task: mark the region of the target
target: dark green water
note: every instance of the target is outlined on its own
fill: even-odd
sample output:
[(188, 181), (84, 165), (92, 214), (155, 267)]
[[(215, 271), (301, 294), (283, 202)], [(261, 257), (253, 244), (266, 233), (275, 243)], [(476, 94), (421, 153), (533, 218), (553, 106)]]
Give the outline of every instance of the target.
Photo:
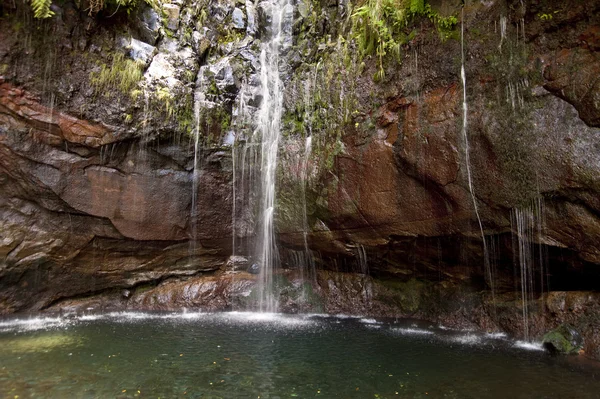
[(374, 324), (370, 320), (308, 316), (270, 316), (240, 313), (224, 314), (153, 315), (122, 314), (71, 320), (53, 319), (24, 322), (0, 321), (0, 397), (7, 398), (194, 398), (508, 398), (600, 398), (600, 368), (573, 358), (554, 358), (543, 352), (519, 348), (505, 338), (445, 331), (409, 321)]

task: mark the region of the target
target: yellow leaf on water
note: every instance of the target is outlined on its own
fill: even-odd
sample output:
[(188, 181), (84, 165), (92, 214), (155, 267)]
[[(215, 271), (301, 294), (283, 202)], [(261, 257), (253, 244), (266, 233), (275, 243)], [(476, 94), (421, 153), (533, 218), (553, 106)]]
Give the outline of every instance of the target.
[(126, 389), (125, 389), (121, 391), (124, 393), (125, 391), (126, 393)]

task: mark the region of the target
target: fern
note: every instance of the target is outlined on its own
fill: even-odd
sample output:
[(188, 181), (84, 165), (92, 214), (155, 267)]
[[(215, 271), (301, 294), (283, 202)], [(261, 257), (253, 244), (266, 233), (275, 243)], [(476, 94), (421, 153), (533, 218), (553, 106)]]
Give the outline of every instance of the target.
[(52, 0), (31, 0), (31, 6), (34, 13), (34, 17), (38, 19), (43, 19), (48, 18), (54, 15), (54, 12), (49, 9), (52, 3)]
[(352, 15), (354, 36), (362, 57), (374, 55), (378, 58), (378, 70), (374, 77), (377, 82), (385, 77), (383, 58), (390, 54), (399, 59), (401, 46), (413, 38), (415, 33), (406, 34), (406, 30), (410, 21), (417, 17), (426, 17), (434, 23), (442, 39), (445, 40), (449, 38), (457, 22), (457, 18), (453, 16), (443, 17), (434, 11), (426, 0), (366, 0)]

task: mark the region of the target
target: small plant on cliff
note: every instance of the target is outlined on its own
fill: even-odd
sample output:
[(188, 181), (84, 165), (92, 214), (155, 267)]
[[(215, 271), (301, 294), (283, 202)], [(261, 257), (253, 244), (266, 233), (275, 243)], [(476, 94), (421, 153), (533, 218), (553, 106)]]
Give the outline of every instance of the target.
[(433, 10), (426, 0), (367, 0), (352, 14), (353, 22), (353, 28), (360, 53), (363, 57), (373, 55), (377, 56), (379, 64), (379, 70), (375, 77), (377, 81), (384, 77), (383, 58), (389, 54), (399, 57), (400, 53), (400, 46), (410, 40), (414, 32), (406, 33), (405, 29), (412, 20), (417, 17), (425, 17), (434, 22), (443, 40), (447, 39), (457, 23), (457, 18), (453, 16), (443, 17)]
[[(76, 0), (75, 2), (78, 8), (83, 8), (91, 15), (97, 14), (99, 11), (107, 9), (116, 12), (120, 10), (125, 10), (128, 14), (139, 4), (138, 0)], [(31, 0), (31, 7), (34, 13), (34, 17), (38, 19), (45, 19), (53, 16), (54, 12), (50, 10), (52, 4), (52, 0)], [(154, 7), (153, 0), (145, 0), (148, 4)]]
[(31, 0), (31, 6), (34, 13), (34, 17), (39, 19), (43, 19), (48, 18), (54, 15), (54, 12), (50, 10), (50, 5), (51, 7), (52, 1), (50, 0)]
[(144, 67), (143, 63), (128, 59), (121, 53), (115, 53), (112, 58), (111, 65), (102, 65), (101, 70), (96, 73), (92, 72), (90, 79), (97, 92), (104, 92), (110, 89), (117, 89), (124, 93), (129, 93), (135, 87), (142, 77)]

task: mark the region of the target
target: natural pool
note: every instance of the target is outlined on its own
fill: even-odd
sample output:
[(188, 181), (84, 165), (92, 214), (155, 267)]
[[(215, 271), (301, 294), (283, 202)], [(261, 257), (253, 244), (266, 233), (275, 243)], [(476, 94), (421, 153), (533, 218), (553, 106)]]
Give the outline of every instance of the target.
[(74, 318), (42, 318), (0, 321), (0, 397), (13, 398), (176, 398), (289, 398), (294, 397), (355, 398), (597, 398), (600, 394), (600, 369), (577, 358), (551, 357), (536, 346), (516, 343), (500, 335), (487, 335), (446, 330), (422, 322), (402, 320), (385, 322), (342, 316), (291, 316), (249, 313), (192, 313), (164, 314), (114, 313)]

